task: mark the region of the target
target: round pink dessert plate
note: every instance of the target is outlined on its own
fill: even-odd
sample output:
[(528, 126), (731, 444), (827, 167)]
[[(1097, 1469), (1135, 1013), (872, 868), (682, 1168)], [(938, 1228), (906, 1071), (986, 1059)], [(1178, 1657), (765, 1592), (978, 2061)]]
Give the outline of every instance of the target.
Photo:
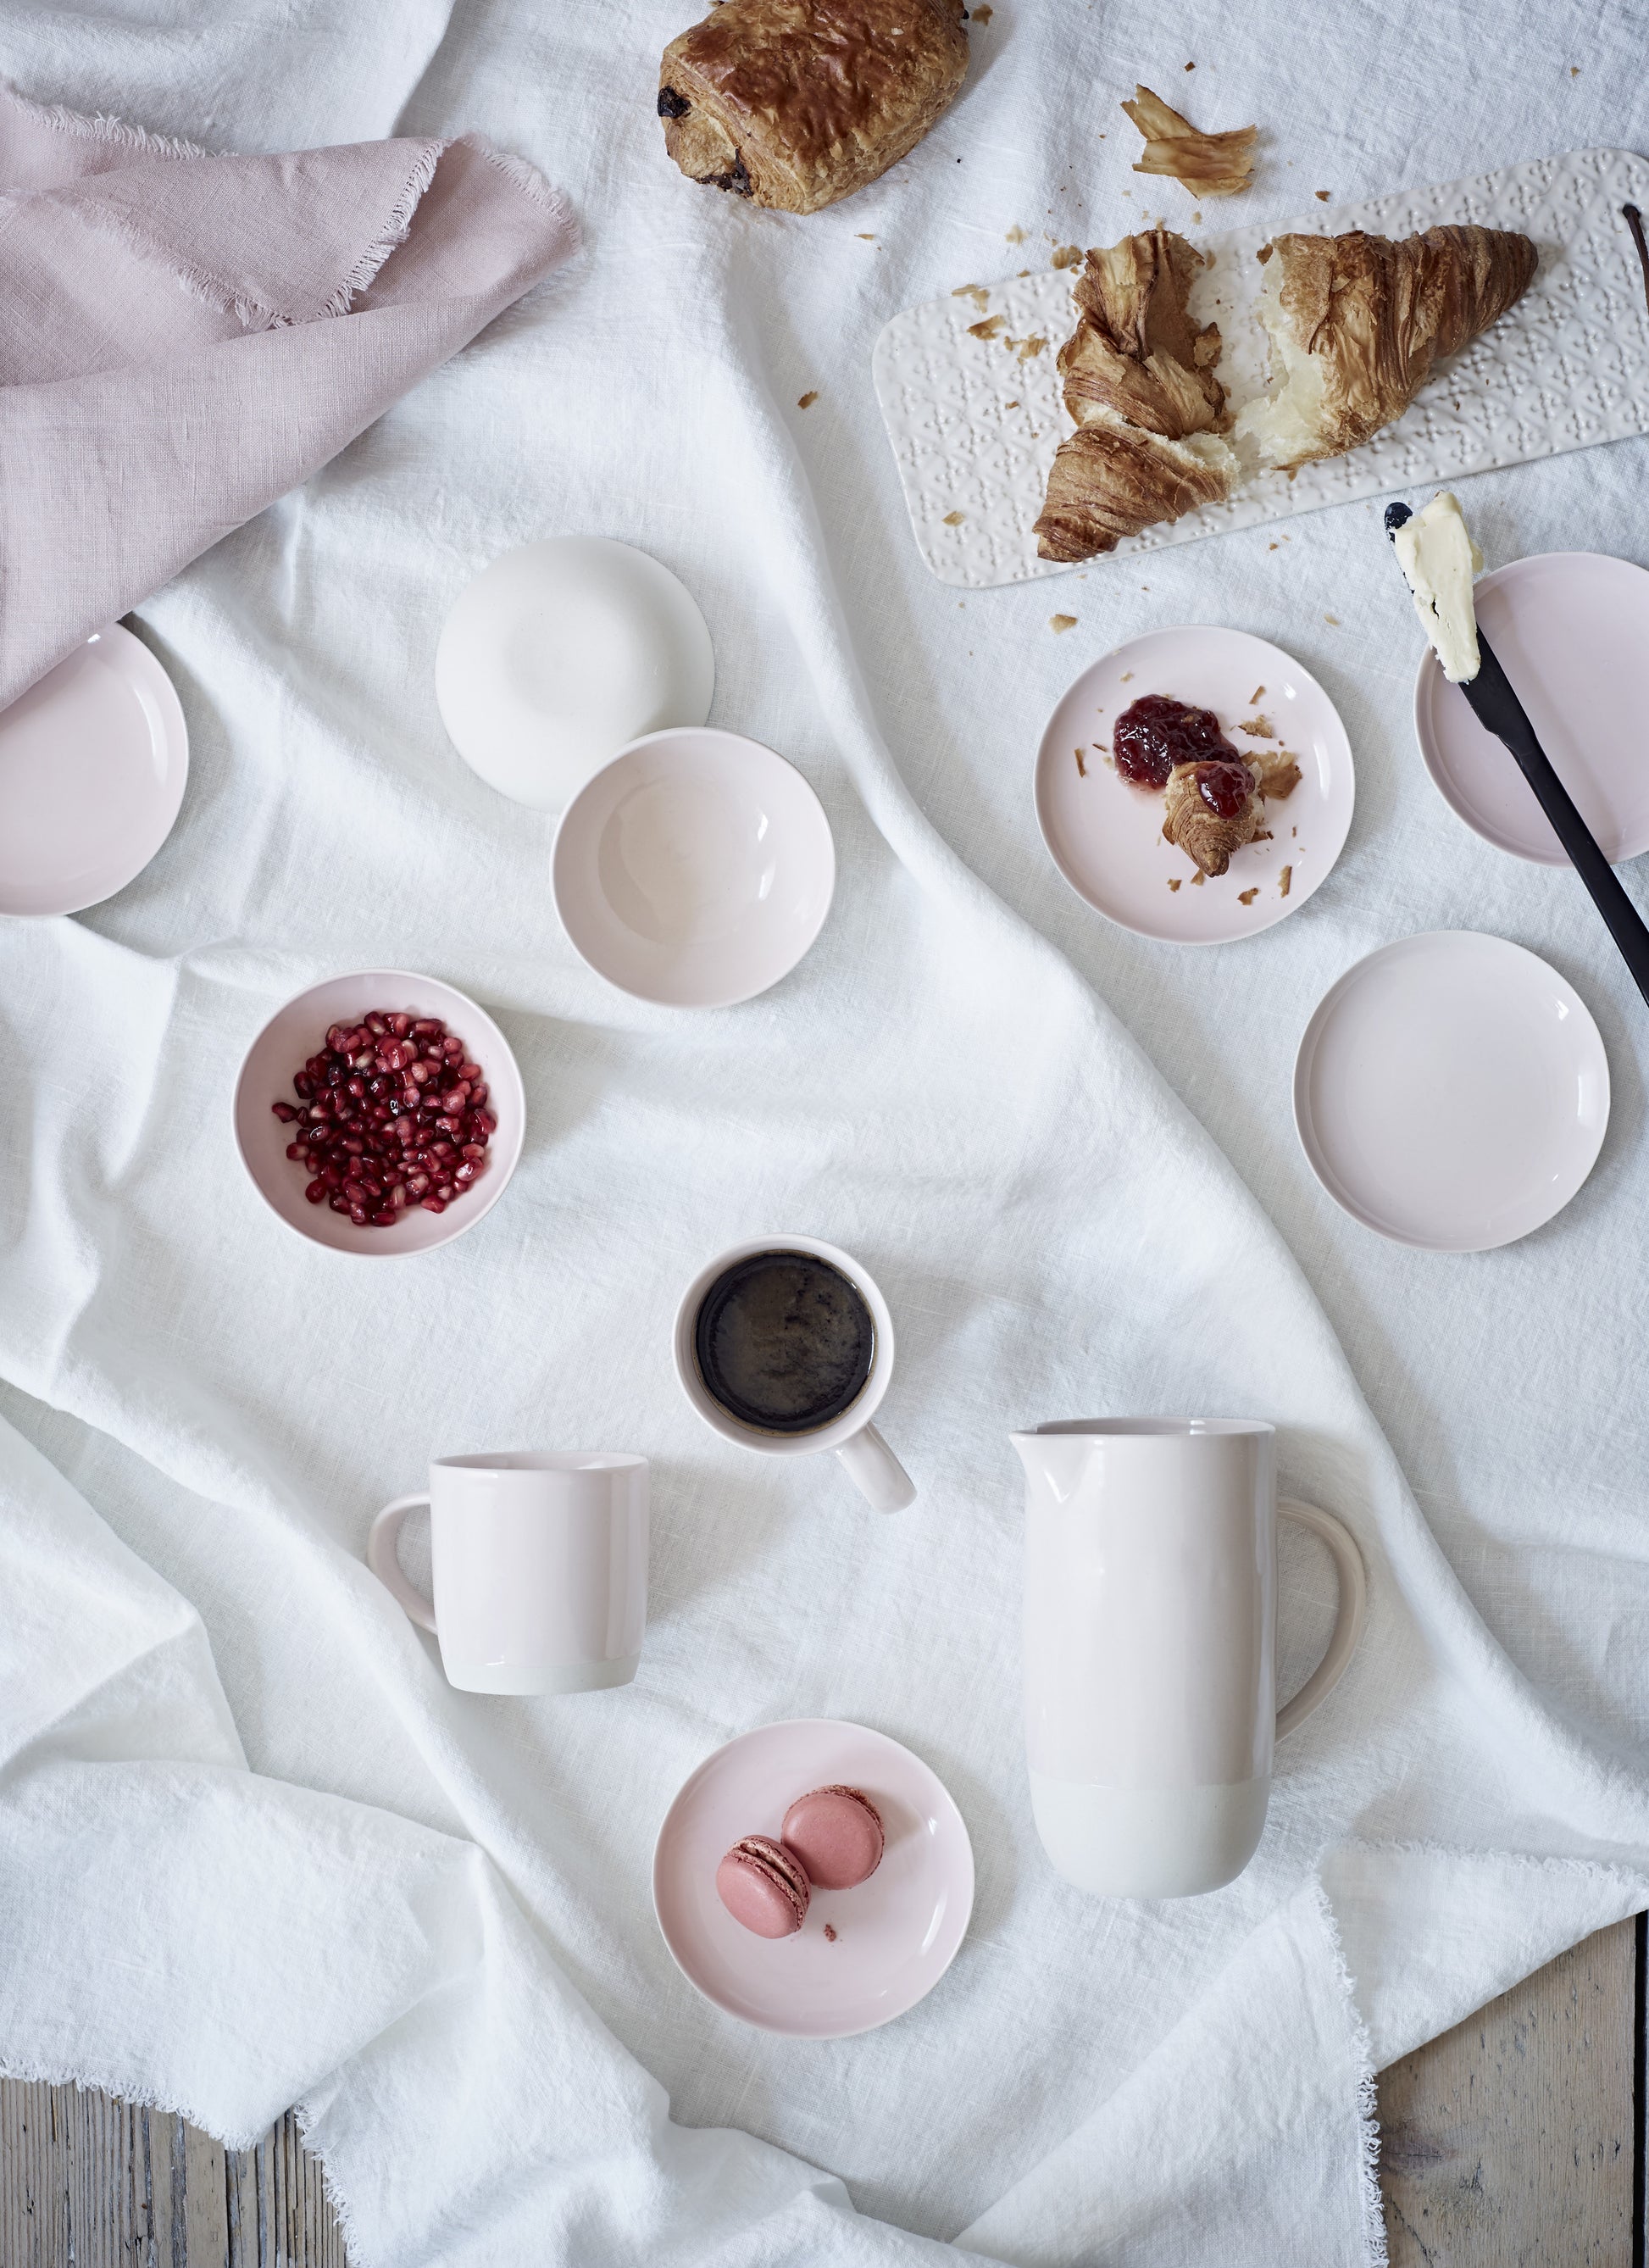
[(1489, 1250), (1523, 1237), (1551, 1219), (1579, 1190), (1595, 1162), (1607, 1129), (1610, 1090), (1607, 1060), (1595, 1021), (1569, 983), (1535, 954), (1495, 936), (1449, 930), (1398, 939), (1353, 965), (1324, 996), (1309, 1021), (1298, 1053), (1292, 1093), (1296, 1126), (1308, 1162), (1329, 1194), (1354, 1218), (1388, 1239), (1429, 1250), (1460, 1253)]
[[(1624, 560), (1587, 553), (1552, 553), (1519, 559), (1480, 577), (1473, 586), (1479, 625), (1521, 700), (1546, 753), (1607, 858), (1617, 864), (1649, 850), (1649, 763), (1644, 755), (1645, 718), (1649, 715), (1649, 572)], [(1416, 679), (1415, 720), (1421, 753), (1433, 782), (1459, 818), (1496, 847), (1530, 861), (1559, 866), (1568, 861), (1510, 751), (1479, 723), (1460, 688), (1449, 683), (1428, 645)]]
[[(652, 1870), (655, 1910), (666, 1946), (688, 1980), (715, 2006), (759, 2029), (799, 2037), (841, 2038), (874, 2029), (908, 2012), (939, 1984), (963, 1940), (971, 1912), (975, 1879), (970, 1842), (960, 1813), (940, 1780), (924, 1762), (888, 1736), (853, 1723), (819, 1719), (780, 1722), (737, 1737), (701, 1764), (679, 1791), (659, 1832)], [(732, 1919), (716, 1894), (715, 1875), (720, 1858), (743, 1835), (777, 1836), (788, 1807), (802, 1793), (831, 1784), (854, 1786), (870, 1798), (882, 1817), (887, 1843), (880, 1866), (866, 1881), (849, 1890), (814, 1889), (802, 1931), (781, 1940), (762, 1940)]]
[(188, 772), (188, 733), (176, 692), (153, 653), (132, 634), (115, 623), (95, 634), (0, 713), (0, 913), (43, 917), (78, 912), (111, 896), (132, 880), (164, 844), (180, 808)]
[[(312, 1242), (354, 1256), (382, 1260), (428, 1251), (453, 1241), (482, 1219), (503, 1194), (520, 1157), (525, 1130), (525, 1097), (519, 1070), (508, 1042), (492, 1018), (466, 994), (437, 979), (406, 970), (355, 972), (328, 979), (295, 996), (261, 1030), (247, 1052), (235, 1087), (232, 1114), (237, 1148), (256, 1191), (286, 1226)], [(488, 1145), (488, 1166), (474, 1185), (438, 1214), (409, 1207), (391, 1227), (360, 1227), (324, 1203), (311, 1204), (304, 1195), (310, 1175), (284, 1152), (300, 1128), (277, 1120), (270, 1106), (277, 1100), (297, 1105), (292, 1077), (323, 1046), (327, 1031), (335, 1023), (353, 1023), (379, 1009), (439, 1020), (468, 1047), (489, 1086), (488, 1107), (498, 1122)]]
[[(1354, 801), (1353, 765), (1346, 733), (1327, 693), (1300, 665), (1270, 643), (1232, 628), (1187, 626), (1149, 632), (1114, 650), (1082, 673), (1056, 705), (1042, 737), (1035, 765), (1034, 805), (1044, 843), (1063, 876), (1086, 902), (1126, 929), (1164, 941), (1193, 944), (1230, 943), (1270, 927), (1297, 909), (1326, 879), (1347, 838)], [(1288, 797), (1266, 802), (1263, 837), (1234, 852), (1226, 875), (1205, 879), (1186, 853), (1162, 838), (1165, 796), (1131, 784), (1116, 773), (1109, 755), (1111, 729), (1133, 700), (1154, 693), (1213, 711), (1230, 745), (1251, 757), (1284, 748), (1295, 758), (1302, 776)]]

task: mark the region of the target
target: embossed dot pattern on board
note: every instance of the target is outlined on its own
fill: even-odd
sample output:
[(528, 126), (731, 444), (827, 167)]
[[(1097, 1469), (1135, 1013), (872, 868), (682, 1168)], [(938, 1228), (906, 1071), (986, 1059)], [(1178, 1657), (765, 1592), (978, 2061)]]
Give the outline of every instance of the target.
[[(1448, 221), (1523, 230), (1541, 247), (1541, 270), (1519, 306), (1432, 378), (1403, 417), (1350, 455), (1252, 480), (1230, 498), (1122, 542), (1119, 556), (1298, 515), (1323, 507), (1649, 431), (1649, 318), (1639, 267), (1619, 208), (1628, 200), (1649, 208), (1649, 160), (1626, 151), (1594, 149), (1528, 163), (1465, 181), (1403, 192), (1338, 210), (1318, 208), (1296, 223), (1211, 234), (1188, 227), (1192, 240), (1216, 257), (1192, 294), (1198, 320), (1218, 320), (1227, 345), (1218, 372), (1239, 403), (1263, 383), (1263, 344), (1246, 321), (1263, 272), (1252, 254), (1281, 232), (1333, 233), (1360, 227), (1398, 238)], [(980, 314), (973, 298), (948, 296), (904, 312), (887, 324), (872, 351), (874, 381), (920, 552), (936, 578), (957, 587), (986, 587), (1071, 571), (1036, 556), (1034, 531), (1055, 449), (1071, 427), (1061, 401), (1055, 353), (1071, 327), (1071, 270), (1051, 270), (988, 287), (990, 312), (1005, 319), (994, 342), (968, 335)], [(1040, 334), (1049, 350), (1022, 361), (1013, 349)]]

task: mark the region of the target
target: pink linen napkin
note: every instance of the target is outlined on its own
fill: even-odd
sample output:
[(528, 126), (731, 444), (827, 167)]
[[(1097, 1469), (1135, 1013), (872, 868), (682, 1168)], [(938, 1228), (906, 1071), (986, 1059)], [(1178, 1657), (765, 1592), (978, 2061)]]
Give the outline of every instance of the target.
[(0, 706), (10, 702), (90, 634), (142, 601), (202, 551), (311, 474), (577, 247), (571, 209), (531, 166), (472, 141), (401, 139), (273, 156), (211, 156), (114, 122), (40, 107), (0, 85)]

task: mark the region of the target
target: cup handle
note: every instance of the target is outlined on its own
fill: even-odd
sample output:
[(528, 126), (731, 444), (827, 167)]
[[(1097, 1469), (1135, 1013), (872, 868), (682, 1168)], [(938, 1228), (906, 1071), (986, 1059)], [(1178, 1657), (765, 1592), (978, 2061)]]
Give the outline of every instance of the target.
[(396, 1498), (377, 1514), (369, 1531), (365, 1557), (370, 1568), (415, 1624), (431, 1633), (438, 1632), (433, 1606), (408, 1580), (399, 1563), (396, 1548), (400, 1530), (410, 1512), (431, 1504), (427, 1491)]
[(1339, 1609), (1333, 1633), (1321, 1661), (1296, 1694), (1277, 1713), (1277, 1735), (1280, 1739), (1294, 1729), (1327, 1697), (1342, 1677), (1359, 1639), (1366, 1617), (1367, 1599), (1366, 1573), (1359, 1550), (1349, 1529), (1336, 1517), (1308, 1503), (1279, 1498), (1277, 1513), (1309, 1528), (1325, 1543), (1335, 1558), (1339, 1590)]
[(875, 1511), (892, 1513), (908, 1507), (916, 1499), (917, 1489), (872, 1422), (838, 1445), (836, 1453), (853, 1482)]

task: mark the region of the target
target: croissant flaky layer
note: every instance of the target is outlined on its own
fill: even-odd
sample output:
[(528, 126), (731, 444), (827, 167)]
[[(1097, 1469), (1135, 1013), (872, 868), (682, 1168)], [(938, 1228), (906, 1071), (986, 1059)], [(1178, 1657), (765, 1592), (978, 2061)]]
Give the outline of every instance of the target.
[(1334, 237), (1282, 235), (1262, 253), (1270, 268), (1258, 308), (1273, 347), (1273, 387), (1266, 401), (1250, 405), (1238, 419), (1238, 433), (1255, 441), (1263, 468), (1289, 468), (1354, 448), (1402, 415), (1439, 358), (1457, 352), (1505, 314), (1528, 290), (1539, 263), (1536, 247), (1520, 232), (1449, 225), (1397, 241), (1358, 231)]
[(1108, 415), (1080, 426), (1060, 445), (1050, 470), (1044, 507), (1035, 525), (1040, 556), (1071, 563), (1113, 549), (1121, 540), (1156, 523), (1172, 520), (1228, 494), (1238, 464), (1227, 446), (1212, 435), (1198, 435), (1185, 442), (1169, 440)]
[(1233, 851), (1255, 840), (1263, 814), (1262, 799), (1253, 787), (1236, 810), (1226, 816), (1217, 813), (1204, 797), (1198, 782), (1201, 772), (1230, 768), (1186, 762), (1174, 767), (1167, 785), (1163, 836), (1186, 852), (1207, 877), (1217, 878), (1227, 871)]
[(665, 48), (658, 106), (670, 156), (689, 177), (777, 210), (812, 213), (869, 184), (915, 146), (952, 100), (965, 76), (968, 47), (961, 0), (726, 0)]
[(1235, 420), (1234, 448), (1217, 438), (1232, 425), (1214, 370), (1221, 349), (1218, 329), (1195, 328), (1186, 303), (1201, 257), (1186, 240), (1160, 227), (1089, 255), (1076, 292), (1078, 326), (1059, 355), (1067, 407), (1078, 427), (1056, 453), (1036, 532), (1042, 557), (1071, 563), (1114, 549), (1122, 538), (1228, 495), (1248, 471), (1292, 468), (1354, 448), (1404, 412), (1439, 358), (1457, 352), (1505, 314), (1529, 286), (1539, 261), (1535, 244), (1517, 233), (1458, 225), (1396, 241), (1356, 231), (1336, 237), (1284, 235), (1261, 253), (1268, 269), (1257, 311), (1270, 339), (1272, 371), (1268, 395), (1246, 406)]

